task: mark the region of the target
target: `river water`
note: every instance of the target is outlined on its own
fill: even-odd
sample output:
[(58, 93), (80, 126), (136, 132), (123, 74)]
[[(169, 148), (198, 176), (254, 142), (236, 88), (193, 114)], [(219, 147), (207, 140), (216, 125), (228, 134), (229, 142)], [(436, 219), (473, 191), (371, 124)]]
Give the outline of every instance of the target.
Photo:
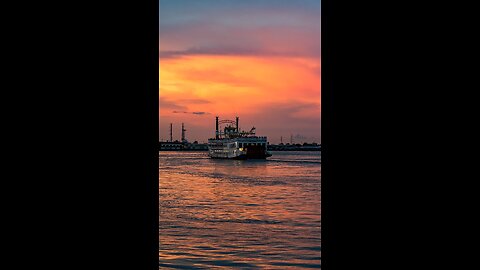
[(321, 217), (320, 213), (321, 185), (320, 152), (310, 152), (272, 151), (273, 156), (265, 160), (220, 160), (208, 158), (206, 151), (192, 152), (172, 152), (160, 151), (160, 234), (159, 269), (303, 269), (320, 268), (321, 260)]

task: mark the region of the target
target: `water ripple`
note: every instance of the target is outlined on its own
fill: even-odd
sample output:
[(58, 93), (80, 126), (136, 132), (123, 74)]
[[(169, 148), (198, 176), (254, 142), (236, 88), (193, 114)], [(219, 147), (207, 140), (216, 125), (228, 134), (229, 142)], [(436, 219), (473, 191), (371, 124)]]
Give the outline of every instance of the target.
[(321, 225), (320, 208), (321, 194), (320, 179), (321, 173), (319, 153), (286, 153), (274, 152), (274, 160), (260, 161), (230, 161), (209, 159), (203, 152), (161, 152), (159, 168), (160, 172), (160, 232), (159, 269), (302, 269), (321, 268)]

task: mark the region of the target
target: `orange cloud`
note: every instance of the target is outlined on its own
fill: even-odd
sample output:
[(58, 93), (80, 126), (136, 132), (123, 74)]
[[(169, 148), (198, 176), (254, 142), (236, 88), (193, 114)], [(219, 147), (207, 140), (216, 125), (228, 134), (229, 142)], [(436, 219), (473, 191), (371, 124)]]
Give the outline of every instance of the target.
[[(266, 109), (270, 109), (277, 104), (295, 105), (295, 111), (282, 110), (283, 118), (291, 117), (300, 119), (319, 118), (320, 108), (320, 58), (265, 56), (203, 55), (186, 55), (178, 57), (160, 59), (160, 106), (161, 128), (165, 126), (170, 122), (186, 122), (194, 126), (203, 127), (210, 132), (213, 115), (219, 115), (223, 118), (230, 118), (236, 115), (253, 119), (260, 118)], [(320, 126), (313, 128), (317, 134)], [(299, 109), (304, 103), (306, 109)], [(180, 111), (192, 113), (177, 113)], [(168, 134), (166, 130), (160, 132)]]

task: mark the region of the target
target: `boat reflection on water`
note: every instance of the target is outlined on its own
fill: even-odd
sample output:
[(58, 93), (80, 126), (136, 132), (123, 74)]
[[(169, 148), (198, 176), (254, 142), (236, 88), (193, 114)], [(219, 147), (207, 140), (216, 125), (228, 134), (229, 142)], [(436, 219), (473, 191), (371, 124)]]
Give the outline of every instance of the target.
[(256, 160), (234, 160), (216, 159), (212, 159), (211, 162), (213, 166), (213, 172), (212, 177), (224, 179), (231, 181), (247, 181), (245, 180), (254, 181), (258, 180), (258, 175), (267, 176), (268, 172), (267, 165), (268, 161), (260, 159)]

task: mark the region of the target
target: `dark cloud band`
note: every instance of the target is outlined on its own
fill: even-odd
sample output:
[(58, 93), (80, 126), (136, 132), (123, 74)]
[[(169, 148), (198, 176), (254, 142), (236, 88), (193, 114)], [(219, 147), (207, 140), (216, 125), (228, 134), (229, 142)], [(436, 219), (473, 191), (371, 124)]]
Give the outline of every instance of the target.
[(188, 114), (203, 115), (210, 114), (212, 113), (206, 112), (195, 112), (179, 111), (172, 111), (172, 113), (181, 113)]

